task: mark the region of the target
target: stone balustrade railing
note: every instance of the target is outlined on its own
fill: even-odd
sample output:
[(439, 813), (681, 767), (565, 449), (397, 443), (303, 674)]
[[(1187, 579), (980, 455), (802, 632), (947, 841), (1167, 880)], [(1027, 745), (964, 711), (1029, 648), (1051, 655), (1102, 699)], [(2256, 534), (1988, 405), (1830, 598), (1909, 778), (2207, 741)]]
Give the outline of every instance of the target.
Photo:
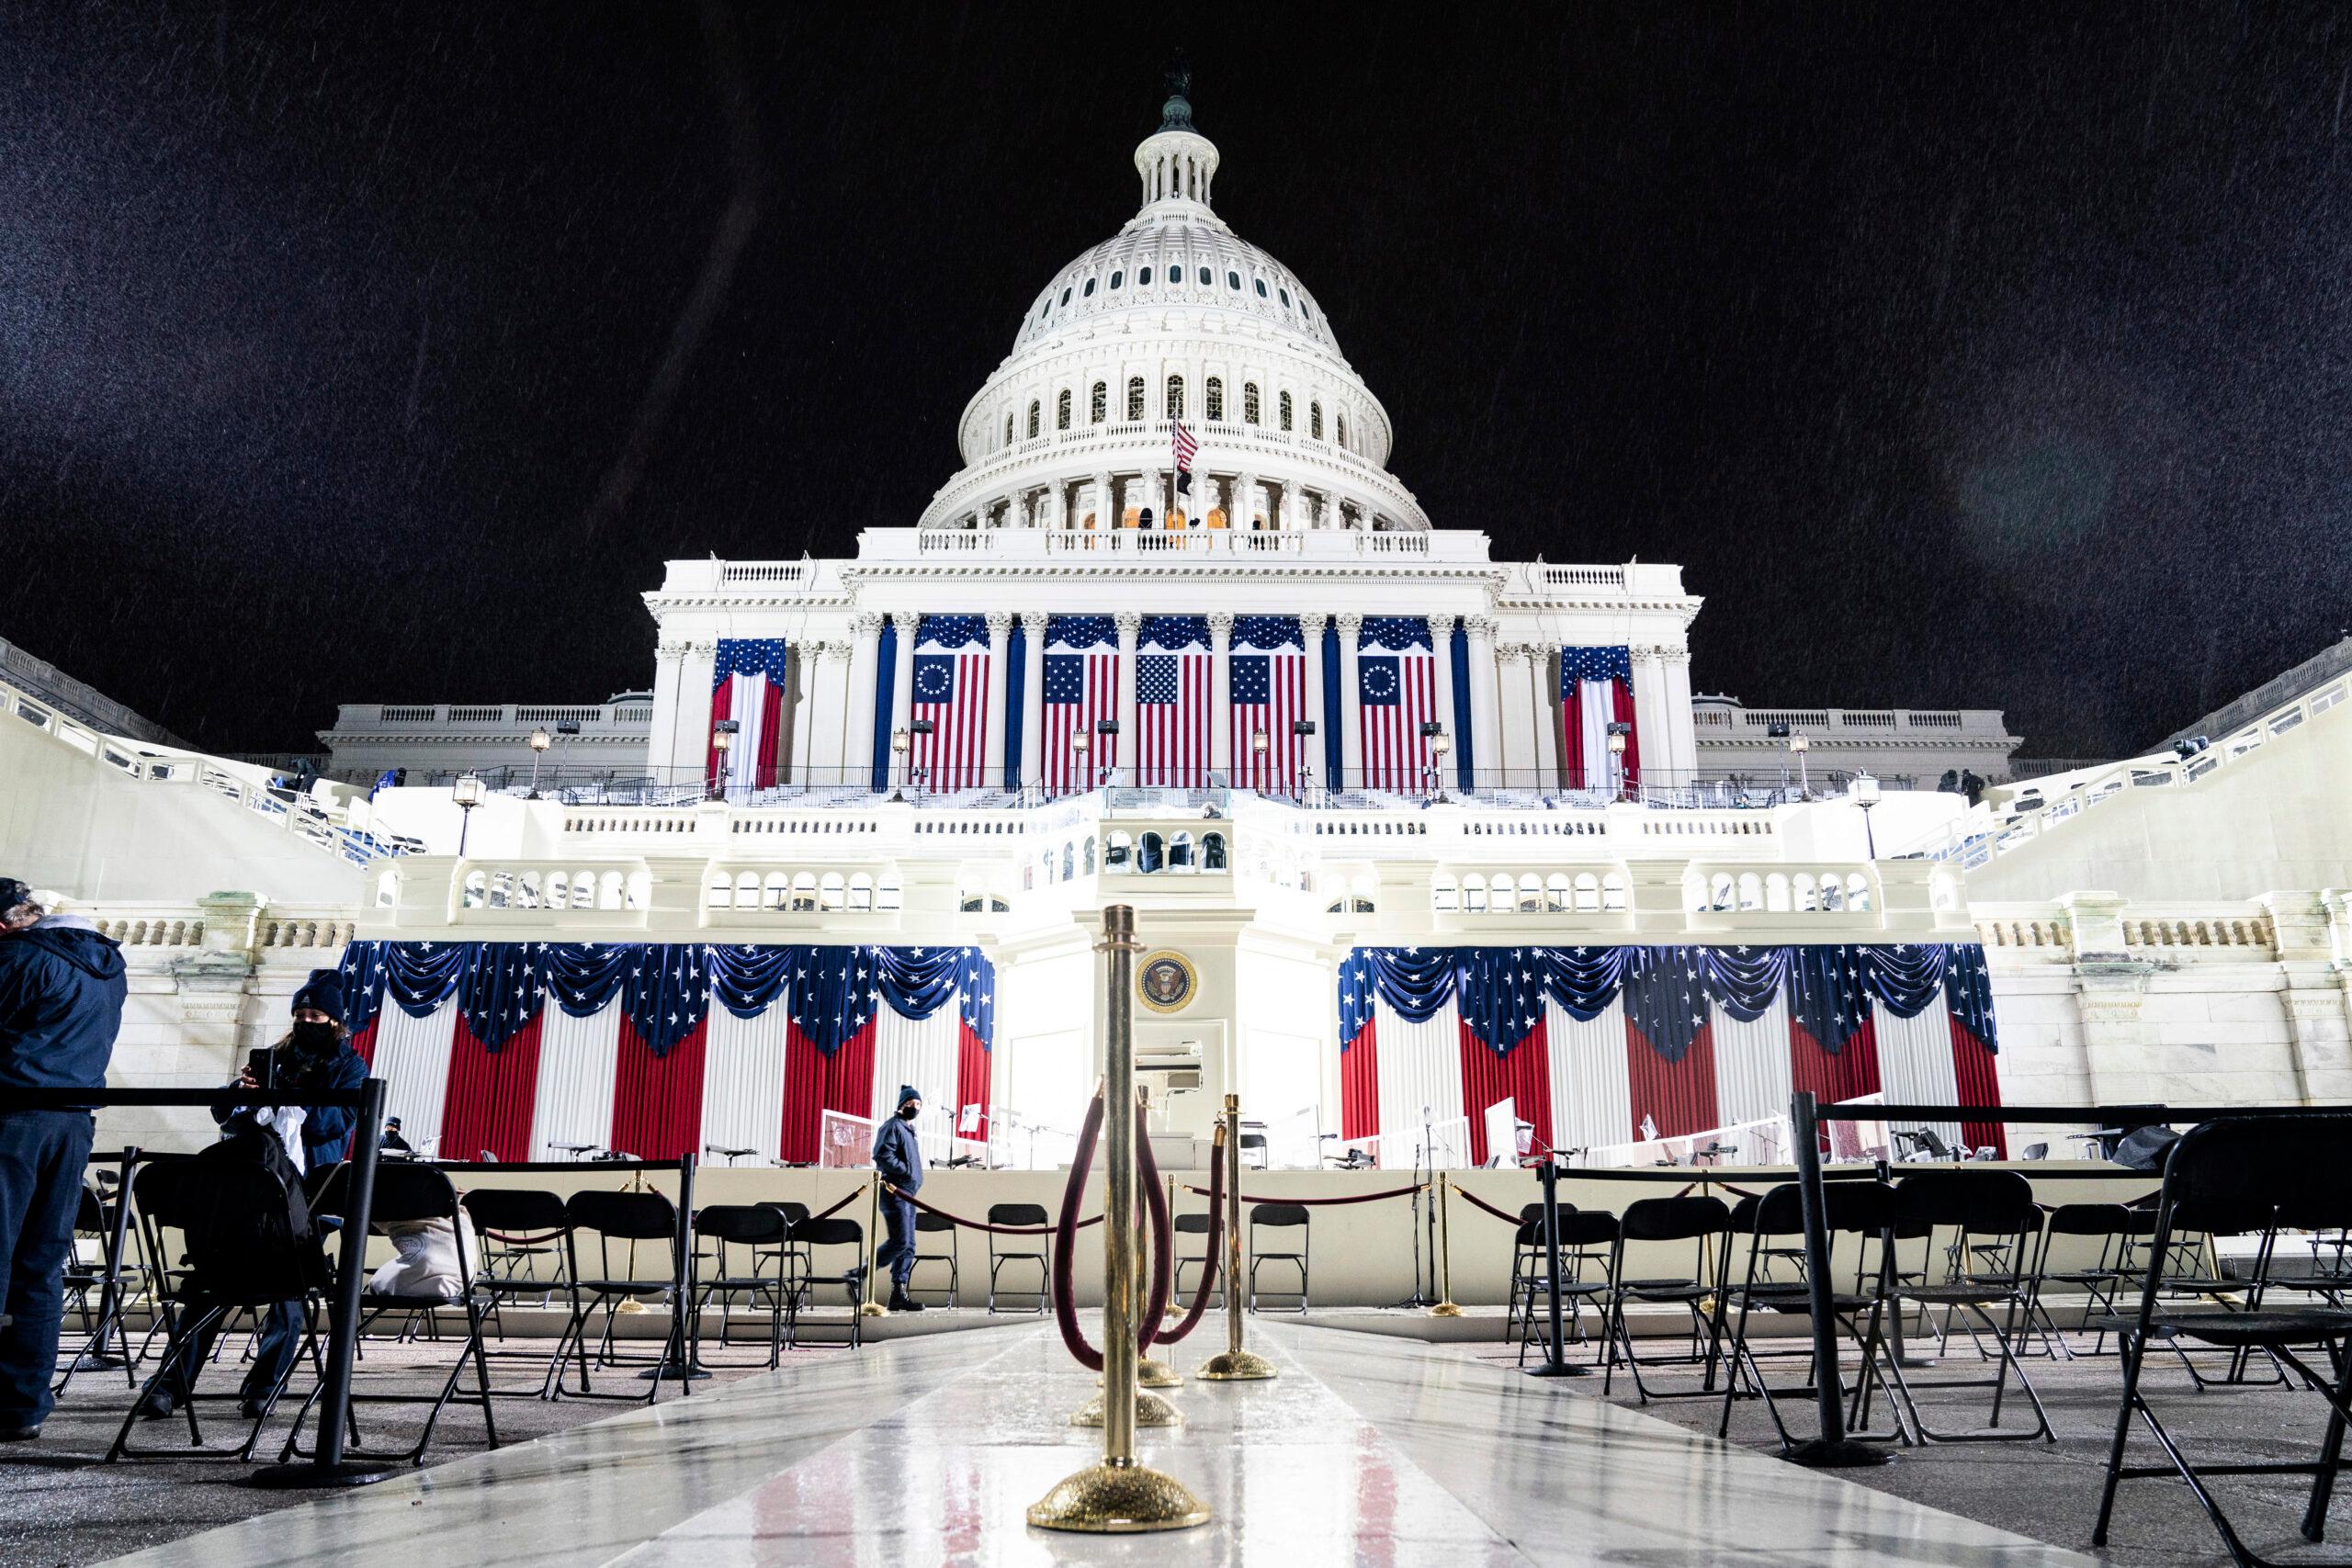
[(2326, 959), (2332, 939), (2352, 938), (2352, 921), (2340, 899), (2335, 908), (2312, 894), (2278, 894), (2249, 901), (2215, 903), (2129, 902), (2104, 893), (2079, 893), (2047, 904), (1979, 903), (1970, 916), (1988, 953), (1998, 964), (2018, 965), (2089, 961), (2146, 964), (2156, 969), (2211, 964), (2266, 963), (2290, 957)]

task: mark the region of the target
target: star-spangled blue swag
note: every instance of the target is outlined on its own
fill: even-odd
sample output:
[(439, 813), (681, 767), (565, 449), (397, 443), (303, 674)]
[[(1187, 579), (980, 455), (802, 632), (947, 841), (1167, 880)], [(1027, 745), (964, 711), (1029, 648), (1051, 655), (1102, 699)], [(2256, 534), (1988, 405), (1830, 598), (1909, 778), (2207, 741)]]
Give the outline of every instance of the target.
[(1761, 1017), (1785, 991), (1793, 1020), (1833, 1055), (1864, 1024), (1873, 998), (1897, 1017), (1912, 1018), (1940, 1000), (1985, 1051), (1997, 1051), (1990, 982), (1981, 944), (1795, 944), (1781, 946), (1409, 947), (1354, 949), (1338, 975), (1340, 1040), (1343, 1053), (1360, 1037), (1378, 998), (1408, 1021), (1424, 1021), (1453, 1000), (1472, 1035), (1498, 1054), (1508, 1054), (1532, 1033), (1547, 998), (1578, 1020), (1596, 1018), (1623, 993), (1627, 1021), (1666, 1061), (1679, 1062), (1706, 1023), (1709, 1001), (1743, 1021)]
[(834, 1054), (886, 1004), (903, 1017), (920, 1021), (953, 1002), (972, 1036), (992, 1050), (995, 977), (991, 962), (976, 947), (743, 945), (689, 943), (410, 942), (368, 941), (350, 943), (343, 962), (348, 1027), (357, 1035), (373, 1024), (387, 999), (413, 1017), (427, 1017), (455, 996), (469, 1029), (489, 1051), (497, 1052), (540, 1013), (549, 998), (569, 1015), (584, 1018), (602, 1011), (619, 996), (631, 1023), (655, 1056), (664, 1055), (703, 1021), (713, 1000), (738, 1017), (754, 1019), (787, 997), (795, 1026), (826, 1056)]

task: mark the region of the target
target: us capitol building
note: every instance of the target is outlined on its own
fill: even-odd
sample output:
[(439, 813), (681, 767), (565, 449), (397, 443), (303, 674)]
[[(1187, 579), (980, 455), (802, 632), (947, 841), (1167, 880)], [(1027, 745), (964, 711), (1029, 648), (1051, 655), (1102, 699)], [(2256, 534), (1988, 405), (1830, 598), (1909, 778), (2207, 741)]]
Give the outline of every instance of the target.
[[(342, 966), (360, 997), (361, 1037), (408, 1128), (455, 1157), (723, 1150), (751, 1165), (847, 1159), (901, 1081), (924, 1088), (929, 1151), (1033, 1168), (1064, 1160), (1094, 1077), (1099, 908), (1132, 903), (1144, 942), (1136, 1033), (1160, 1137), (1201, 1137), (1225, 1092), (1239, 1092), (1272, 1164), (1483, 1162), (1518, 1124), (1594, 1162), (1785, 1157), (1789, 1094), (1955, 1103), (2340, 1098), (2346, 1090), (2345, 849), (2326, 834), (2250, 843), (2263, 799), (2342, 772), (2344, 687), (2295, 694), (2196, 758), (2163, 753), (1997, 789), (1979, 807), (1932, 786), (1948, 768), (1998, 777), (2014, 744), (1993, 714), (1756, 709), (1692, 695), (1687, 636), (1701, 606), (1674, 565), (1496, 561), (1482, 532), (1437, 526), (1388, 466), (1395, 433), (1308, 286), (1216, 216), (1219, 156), (1179, 95), (1135, 152), (1136, 214), (1046, 282), (957, 426), (963, 464), (910, 526), (866, 528), (851, 559), (675, 560), (645, 602), (659, 630), (650, 689), (596, 707), (345, 707), (333, 782), (288, 791), (261, 768), (113, 734), (3, 682), (8, 833), (33, 879), (126, 941), (135, 997), (118, 1070), (129, 1082), (217, 1083), (313, 967)], [(209, 1131), (124, 1111), (116, 1136), (167, 1147)], [(438, 761), (494, 741), (514, 761), (451, 782)], [(2005, 1147), (1996, 1126), (1924, 1127), (1942, 1146)]]

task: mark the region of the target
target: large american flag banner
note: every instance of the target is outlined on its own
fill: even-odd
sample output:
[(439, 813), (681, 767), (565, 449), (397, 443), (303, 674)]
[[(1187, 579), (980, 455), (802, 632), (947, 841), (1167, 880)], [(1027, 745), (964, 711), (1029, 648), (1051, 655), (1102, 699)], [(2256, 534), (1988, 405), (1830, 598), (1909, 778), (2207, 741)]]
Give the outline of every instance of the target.
[(1361, 787), (1406, 793), (1420, 792), (1430, 780), (1424, 771), (1433, 761), (1420, 727), (1436, 717), (1436, 667), (1426, 618), (1369, 615), (1363, 621), (1358, 646), (1359, 716), (1363, 773)]
[[(785, 725), (783, 714), (788, 666), (788, 646), (786, 638), (741, 639), (719, 639), (714, 667), (707, 778), (716, 780), (725, 794), (732, 795), (775, 785)], [(731, 719), (740, 727), (723, 755), (716, 744), (717, 724)]]
[[(1119, 666), (1116, 630), (1108, 615), (1057, 615), (1050, 617), (1046, 636), (1040, 765), (1044, 786), (1049, 796), (1091, 790), (1102, 767), (1117, 761), (1116, 737), (1096, 734), (1098, 720), (1117, 718)], [(1082, 758), (1073, 751), (1070, 737), (1081, 732), (1090, 736), (1090, 749)]]
[[(1613, 720), (1633, 724), (1635, 712), (1631, 686), (1630, 651), (1626, 646), (1563, 648), (1560, 652), (1560, 705), (1563, 732), (1562, 759), (1568, 788), (1609, 791), (1612, 786), (1606, 726)], [(1629, 732), (1616, 784), (1628, 788), (1639, 778), (1638, 731)]]
[(986, 626), (980, 615), (925, 615), (922, 618), (913, 662), (910, 718), (931, 721), (933, 732), (911, 737), (910, 765), (922, 771), (925, 789), (944, 792), (980, 788), (986, 781), (985, 735), (989, 663)]
[[(1299, 789), (1313, 738), (1295, 734), (1295, 722), (1306, 717), (1306, 656), (1297, 619), (1288, 616), (1238, 616), (1230, 642), (1230, 749), (1234, 787), (1287, 795)], [(1261, 756), (1253, 749), (1253, 736), (1261, 729), (1267, 735), (1268, 748)]]
[(1139, 633), (1136, 677), (1136, 783), (1146, 787), (1200, 788), (1206, 786), (1211, 753), (1213, 667), (1205, 615), (1156, 615), (1145, 617)]

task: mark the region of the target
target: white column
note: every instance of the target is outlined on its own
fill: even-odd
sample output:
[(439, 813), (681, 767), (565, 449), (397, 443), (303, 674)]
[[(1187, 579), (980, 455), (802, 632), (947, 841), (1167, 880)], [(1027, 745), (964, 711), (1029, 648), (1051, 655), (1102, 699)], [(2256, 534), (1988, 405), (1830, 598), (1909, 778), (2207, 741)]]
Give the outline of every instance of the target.
[[(906, 729), (910, 722), (914, 649), (920, 623), (920, 613), (910, 610), (889, 612), (896, 635), (893, 695), (890, 723), (891, 735)], [(894, 750), (888, 753), (894, 775), (901, 766)], [(894, 776), (891, 782), (895, 788), (901, 781)]]
[(1306, 716), (1317, 726), (1312, 744), (1304, 750), (1314, 777), (1320, 779), (1326, 774), (1324, 670), (1322, 652), (1327, 616), (1318, 613), (1302, 613), (1298, 617), (1306, 650)]
[(1698, 766), (1690, 674), (1690, 653), (1687, 648), (1666, 647), (1659, 650), (1665, 709), (1659, 718), (1664, 732), (1670, 739), (1673, 766), (1684, 780), (1696, 781)]
[(687, 645), (684, 642), (665, 640), (658, 643), (651, 724), (649, 733), (648, 767), (657, 779), (665, 778), (676, 761), (682, 669)]
[(1356, 613), (1342, 613), (1336, 617), (1340, 654), (1340, 704), (1341, 750), (1344, 779), (1331, 781), (1334, 788), (1361, 786), (1363, 775), (1360, 721), (1359, 638), (1363, 616)]
[(705, 773), (707, 768), (714, 671), (716, 667), (716, 640), (696, 640), (689, 644), (681, 664), (677, 726), (672, 772), (659, 783), (687, 785)]
[(1001, 787), (1004, 778), (1004, 752), (1008, 670), (1007, 649), (1012, 616), (1008, 611), (991, 611), (985, 614), (989, 658), (981, 778), (983, 788), (993, 784)]
[(1052, 527), (1057, 531), (1068, 531), (1072, 525), (1069, 485), (1067, 480), (1057, 480), (1051, 486), (1052, 510)]
[(817, 659), (814, 713), (809, 757), (819, 781), (831, 786), (845, 782), (846, 725), (853, 650), (848, 642), (836, 638), (824, 643)]
[(1096, 518), (1098, 531), (1116, 528), (1120, 520), (1114, 510), (1114, 493), (1112, 477), (1108, 472), (1102, 472), (1092, 476), (1092, 511)]
[(1022, 744), (1019, 762), (1022, 781), (1027, 784), (1042, 784), (1041, 757), (1044, 662), (1048, 616), (1046, 612), (1023, 612), (1022, 619), (1024, 635), (1024, 670)]
[(1530, 678), (1538, 788), (1548, 790), (1558, 787), (1560, 780), (1560, 721), (1556, 690), (1556, 650), (1545, 645), (1530, 647)]
[(1497, 724), (1495, 623), (1491, 615), (1475, 615), (1465, 619), (1471, 703), (1470, 727), (1475, 787), (1500, 781), (1502, 766), (1501, 743)]
[(801, 784), (813, 787), (823, 781), (818, 768), (813, 735), (818, 666), (823, 644), (810, 640), (793, 645), (788, 670), (788, 702), (783, 717), (789, 736), (788, 761)]
[(1248, 531), (1253, 527), (1258, 506), (1259, 481), (1257, 475), (1245, 473), (1238, 476), (1234, 484), (1234, 502), (1228, 513), (1228, 526), (1234, 530)]
[(878, 633), (882, 617), (867, 611), (851, 616), (852, 649), (848, 678), (848, 715), (842, 748), (844, 768), (855, 771), (858, 783), (867, 780), (871, 765), (877, 678)]
[(1212, 658), (1212, 703), (1211, 770), (1231, 784), (1230, 689), (1230, 641), (1235, 617), (1230, 612), (1216, 612), (1207, 615)]
[(1136, 678), (1137, 641), (1141, 616), (1139, 612), (1118, 612), (1114, 616), (1118, 648), (1117, 704), (1119, 732), (1114, 754), (1101, 760), (1125, 771), (1114, 776), (1125, 783), (1134, 773), (1130, 762), (1137, 756)]
[(1452, 633), (1456, 616), (1450, 614), (1428, 616), (1435, 661), (1435, 714), (1453, 747), (1442, 764), (1443, 788), (1451, 793), (1454, 786), (1454, 771), (1460, 757), (1461, 736), (1457, 728), (1453, 675)]
[(1498, 647), (1501, 759), (1506, 788), (1529, 789), (1536, 781), (1529, 650), (1523, 644), (1509, 643)]

